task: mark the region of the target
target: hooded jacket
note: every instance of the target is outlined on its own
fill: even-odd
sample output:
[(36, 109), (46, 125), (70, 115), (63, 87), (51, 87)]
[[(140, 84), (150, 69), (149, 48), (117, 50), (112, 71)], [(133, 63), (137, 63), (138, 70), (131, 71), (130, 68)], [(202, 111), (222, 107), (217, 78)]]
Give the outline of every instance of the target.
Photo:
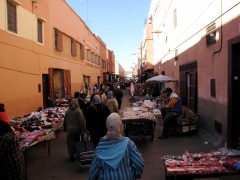
[(82, 111), (79, 106), (78, 100), (77, 99), (72, 99), (69, 105), (69, 108), (66, 113), (64, 119), (64, 126), (66, 126), (68, 132), (69, 131), (74, 131), (78, 129), (82, 133), (84, 133), (86, 130), (86, 123), (85, 118)]
[(98, 179), (111, 180), (111, 179), (118, 180), (133, 180), (141, 177), (144, 165), (144, 161), (141, 154), (138, 151), (136, 146), (133, 141), (126, 137), (122, 137), (122, 138), (114, 140), (104, 140), (100, 141), (97, 147), (95, 152), (95, 156), (90, 169), (89, 170), (89, 174), (88, 179), (94, 179), (98, 176)]

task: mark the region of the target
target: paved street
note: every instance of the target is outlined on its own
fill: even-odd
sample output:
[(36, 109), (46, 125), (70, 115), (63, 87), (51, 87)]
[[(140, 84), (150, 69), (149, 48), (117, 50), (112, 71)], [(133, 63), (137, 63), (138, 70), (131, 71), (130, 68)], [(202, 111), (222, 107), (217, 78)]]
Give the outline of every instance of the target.
[[(136, 143), (139, 149), (143, 156), (145, 163), (143, 174), (141, 180), (165, 180), (165, 173), (163, 164), (160, 158), (166, 155), (179, 155), (183, 154), (187, 149), (190, 153), (203, 152), (209, 152), (217, 149), (216, 145), (211, 144), (216, 140), (211, 141), (204, 130), (200, 128), (198, 133), (192, 135), (186, 136), (170, 136), (168, 139), (160, 140), (156, 139), (160, 135), (162, 127), (162, 123), (160, 120), (157, 124), (155, 131), (155, 137), (154, 141), (150, 141), (150, 136), (143, 137), (140, 144), (137, 137), (131, 137)], [(48, 157), (47, 146), (47, 142), (44, 150), (44, 143), (38, 144), (30, 149), (30, 151), (27, 163), (27, 169), (29, 180), (49, 180), (53, 179), (60, 180), (76, 180), (81, 179), (83, 180), (87, 178), (88, 169), (79, 170), (79, 166), (77, 160), (73, 163), (69, 162), (66, 144), (66, 133), (61, 130), (57, 138), (51, 141), (51, 153)], [(124, 91), (124, 98), (123, 102), (122, 107), (129, 107), (128, 98), (129, 100), (129, 95)], [(204, 143), (207, 139), (208, 143)]]

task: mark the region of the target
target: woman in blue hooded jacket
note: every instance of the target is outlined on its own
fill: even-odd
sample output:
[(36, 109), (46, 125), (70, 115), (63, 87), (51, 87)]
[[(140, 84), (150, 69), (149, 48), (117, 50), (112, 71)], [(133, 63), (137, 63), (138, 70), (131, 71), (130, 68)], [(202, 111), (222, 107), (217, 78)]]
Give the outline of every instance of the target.
[(127, 137), (123, 137), (121, 133), (122, 131), (122, 121), (118, 113), (111, 113), (108, 117), (106, 121), (107, 133), (104, 137), (102, 137), (95, 151), (95, 156), (93, 160), (92, 164), (89, 170), (88, 178), (89, 180), (96, 179), (113, 180), (111, 179), (118, 180), (134, 180), (141, 177), (143, 171), (144, 165), (144, 161), (141, 154), (138, 150), (134, 142)]

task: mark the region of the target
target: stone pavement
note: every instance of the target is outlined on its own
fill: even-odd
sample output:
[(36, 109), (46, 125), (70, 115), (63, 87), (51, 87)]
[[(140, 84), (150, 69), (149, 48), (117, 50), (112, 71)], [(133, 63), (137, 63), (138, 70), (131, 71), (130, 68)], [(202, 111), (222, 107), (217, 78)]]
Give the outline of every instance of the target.
[[(140, 144), (138, 137), (130, 137), (135, 141), (137, 146), (139, 150), (142, 153), (145, 163), (144, 169), (141, 180), (165, 180), (165, 172), (163, 164), (161, 158), (165, 155), (182, 155), (186, 151), (191, 153), (204, 152), (209, 152), (218, 149), (221, 143), (213, 144), (216, 140), (211, 137), (204, 129), (200, 128), (198, 132), (194, 134), (186, 136), (170, 136), (168, 139), (158, 140), (159, 135), (161, 134), (162, 126), (162, 121), (159, 120), (157, 123), (155, 131), (154, 130), (155, 137), (152, 142), (149, 136), (143, 136)], [(38, 144), (32, 147), (31, 147), (29, 155), (27, 162), (27, 171), (29, 179), (30, 180), (79, 180), (79, 179), (83, 180), (87, 178), (88, 169), (79, 170), (79, 165), (77, 161), (73, 163), (69, 162), (66, 144), (66, 133), (61, 130), (60, 131), (57, 138), (51, 141), (51, 151), (50, 156), (48, 156), (47, 147), (47, 142), (45, 149), (43, 143)], [(124, 96), (122, 106), (122, 108), (129, 107), (129, 94), (124, 90)]]

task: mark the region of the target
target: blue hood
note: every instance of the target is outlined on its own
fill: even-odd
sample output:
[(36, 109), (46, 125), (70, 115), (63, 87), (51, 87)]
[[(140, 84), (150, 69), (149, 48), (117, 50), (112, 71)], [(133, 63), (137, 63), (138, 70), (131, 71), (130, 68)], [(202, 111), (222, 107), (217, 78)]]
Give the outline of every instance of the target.
[(104, 140), (100, 141), (96, 149), (95, 154), (98, 158), (102, 160), (110, 166), (116, 170), (123, 157), (127, 148), (129, 140), (127, 137), (122, 137), (121, 139), (108, 141), (109, 140)]

